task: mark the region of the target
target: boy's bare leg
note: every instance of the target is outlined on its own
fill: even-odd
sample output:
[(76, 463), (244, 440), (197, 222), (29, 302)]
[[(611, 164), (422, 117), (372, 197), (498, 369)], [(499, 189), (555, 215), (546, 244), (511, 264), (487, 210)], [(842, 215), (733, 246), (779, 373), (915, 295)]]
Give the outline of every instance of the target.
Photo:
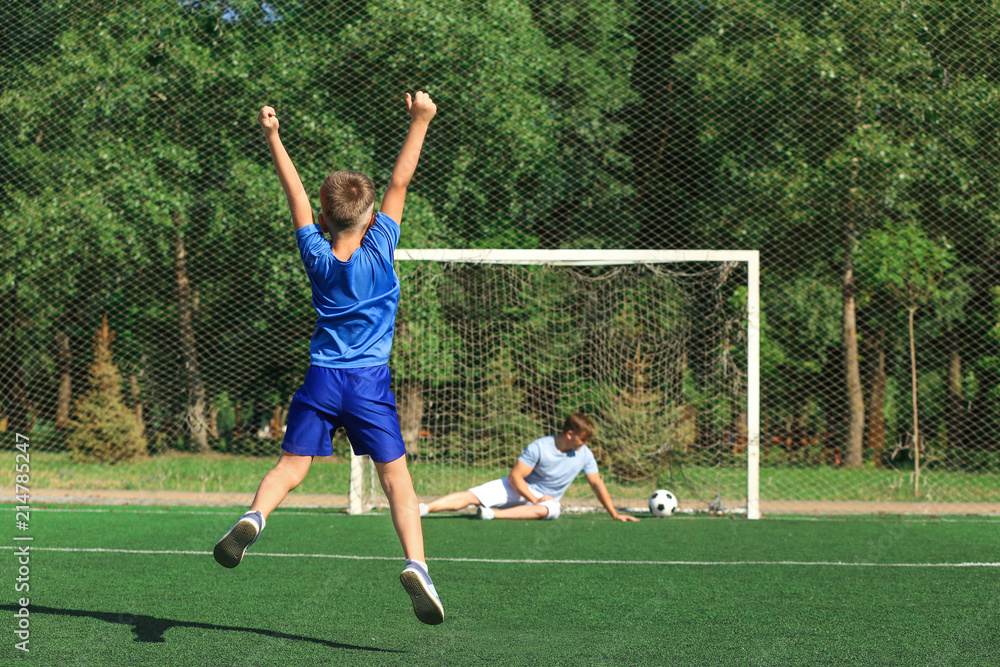
[(427, 504), (427, 510), (431, 513), (436, 512), (462, 509), (470, 505), (476, 505), (480, 504), (479, 498), (470, 491), (459, 491), (434, 500)]
[(400, 581), (405, 591), (410, 595), (415, 615), (423, 623), (435, 625), (443, 622), (444, 616), (443, 606), (427, 571), (423, 545), (422, 531), (417, 499), (404, 455), (394, 461), (386, 463), (375, 463), (382, 487), (389, 501), (392, 520), (406, 557), (406, 566), (400, 576)]
[(386, 463), (375, 462), (381, 485), (390, 505), (391, 517), (406, 558), (425, 562), (421, 525), (417, 498), (407, 466), (405, 454), (396, 460)]
[(250, 511), (260, 511), (265, 519), (281, 503), (288, 493), (299, 485), (305, 477), (313, 460), (313, 456), (302, 456), (283, 452), (276, 466), (266, 474), (260, 484), (251, 507)]
[(313, 456), (300, 456), (283, 452), (274, 468), (266, 474), (259, 486), (250, 510), (244, 514), (216, 544), (213, 553), (217, 562), (228, 568), (234, 568), (240, 564), (248, 547), (255, 543), (264, 527), (266, 518), (282, 501), (289, 491), (297, 487), (305, 477), (312, 461)]
[(548, 508), (542, 505), (534, 505), (528, 504), (526, 505), (520, 505), (504, 509), (494, 509), (495, 518), (500, 519), (542, 519), (548, 515)]

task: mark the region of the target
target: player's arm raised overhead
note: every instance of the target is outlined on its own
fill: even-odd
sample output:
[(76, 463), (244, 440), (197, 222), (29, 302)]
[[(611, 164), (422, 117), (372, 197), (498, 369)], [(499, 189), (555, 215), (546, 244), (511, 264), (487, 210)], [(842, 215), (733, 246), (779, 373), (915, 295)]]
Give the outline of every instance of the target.
[(621, 521), (638, 521), (639, 519), (630, 515), (619, 514), (614, 506), (613, 502), (607, 489), (599, 472), (586, 473), (585, 476), (595, 495), (609, 513), (613, 519)]
[(405, 99), (411, 121), (407, 135), (394, 167), (389, 184), (381, 203), (380, 211), (400, 224), (406, 192), (417, 166), (423, 142), (430, 122), (436, 112), (436, 106), (428, 94), (418, 90), (413, 97), (407, 92)]
[(314, 223), (312, 210), (305, 190), (295, 168), (282, 143), (279, 134), (279, 122), (274, 109), (269, 106), (265, 106), (259, 112), (258, 119), (268, 144), (279, 180), (285, 193), (291, 214), (293, 225), (296, 230)]

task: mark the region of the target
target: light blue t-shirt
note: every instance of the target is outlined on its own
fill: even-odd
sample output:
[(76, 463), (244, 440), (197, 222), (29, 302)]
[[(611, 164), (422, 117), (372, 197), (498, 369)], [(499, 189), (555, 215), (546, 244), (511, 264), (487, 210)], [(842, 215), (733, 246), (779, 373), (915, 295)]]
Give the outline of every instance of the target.
[(581, 471), (585, 474), (598, 473), (598, 466), (592, 451), (585, 445), (578, 450), (571, 450), (562, 453), (557, 449), (554, 436), (545, 436), (534, 441), (525, 448), (518, 459), (533, 468), (532, 472), (525, 477), (525, 481), (534, 493), (540, 495), (548, 494), (559, 501), (568, 487)]
[(301, 256), (311, 283), (313, 304), (318, 316), (310, 347), (310, 360), (312, 365), (330, 368), (355, 368), (377, 366), (388, 362), (392, 344), (396, 314), (400, 293), (400, 285), (393, 266), (394, 249), (400, 237), (400, 225), (380, 211), (363, 238), (361, 245), (346, 262), (335, 258), (329, 240), (324, 237), (318, 224), (297, 229), (296, 236)]

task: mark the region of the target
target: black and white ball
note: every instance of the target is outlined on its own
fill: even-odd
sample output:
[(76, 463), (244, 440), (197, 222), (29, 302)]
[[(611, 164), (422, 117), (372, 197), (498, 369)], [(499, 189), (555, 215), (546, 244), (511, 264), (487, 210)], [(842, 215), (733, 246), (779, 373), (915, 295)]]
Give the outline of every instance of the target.
[(659, 517), (668, 517), (672, 515), (677, 508), (678, 504), (677, 498), (674, 494), (667, 490), (660, 489), (655, 491), (649, 499), (649, 508), (653, 515)]

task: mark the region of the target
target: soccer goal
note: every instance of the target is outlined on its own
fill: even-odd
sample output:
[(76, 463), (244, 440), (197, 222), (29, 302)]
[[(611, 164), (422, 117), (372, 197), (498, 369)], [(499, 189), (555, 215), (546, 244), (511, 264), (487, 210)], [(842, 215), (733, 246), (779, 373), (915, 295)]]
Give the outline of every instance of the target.
[[(734, 511), (758, 519), (759, 401), (759, 253), (755, 251), (633, 250), (428, 250), (396, 250), (396, 266), (402, 285), (391, 364), (400, 422), (417, 494), (428, 499), (506, 475), (522, 449), (535, 438), (557, 433), (567, 413), (581, 410), (593, 419), (598, 430), (591, 444), (616, 506), (643, 510), (653, 489), (668, 488), (679, 497), (682, 510)], [(368, 460), (361, 456), (352, 458), (350, 512), (386, 505)], [(568, 491), (562, 503), (568, 511), (601, 508), (582, 476)]]

